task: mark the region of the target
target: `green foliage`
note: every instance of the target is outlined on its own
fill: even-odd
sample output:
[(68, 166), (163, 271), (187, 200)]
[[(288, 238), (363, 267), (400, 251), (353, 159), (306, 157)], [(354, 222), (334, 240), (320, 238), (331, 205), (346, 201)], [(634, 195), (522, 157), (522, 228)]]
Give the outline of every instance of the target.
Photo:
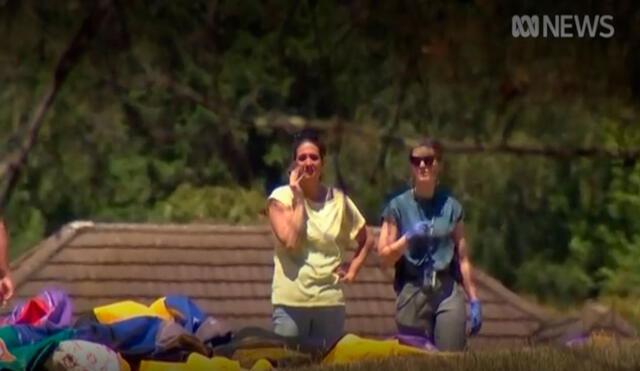
[(22, 191), (18, 191), (11, 200), (8, 213), (4, 217), (12, 222), (14, 226), (20, 226), (22, 230), (17, 230), (13, 228), (9, 229), (10, 235), (10, 243), (9, 258), (13, 259), (21, 255), (28, 248), (38, 243), (45, 235), (46, 220), (42, 211), (32, 206), (29, 193)]
[[(403, 140), (429, 136), (460, 142), (566, 148), (595, 147), (613, 150), (640, 147), (637, 59), (632, 51), (639, 41), (638, 12), (627, 5), (592, 5), (594, 13), (613, 14), (620, 29), (609, 40), (523, 40), (510, 37), (510, 14), (543, 14), (568, 13), (558, 2), (525, 0), (507, 3), (456, 1), (445, 2), (297, 1), (134, 1), (118, 4), (81, 62), (76, 66), (52, 106), (5, 214), (13, 237), (12, 257), (71, 220), (260, 223), (265, 193), (286, 178), (291, 137), (279, 118), (296, 115), (320, 123), (345, 122), (341, 130), (327, 130), (326, 182), (343, 185), (371, 224), (377, 224), (385, 197), (408, 184), (409, 172)], [(570, 302), (601, 294), (640, 295), (639, 237), (640, 171), (634, 162), (595, 158), (553, 158), (481, 152), (477, 154), (446, 153), (442, 181), (465, 206), (467, 232), (474, 262), (507, 284), (550, 301)], [(24, 126), (51, 80), (57, 59), (90, 9), (92, 2), (57, 3), (28, 0), (0, 2), (0, 48), (0, 155), (4, 158), (17, 148)]]
[(179, 186), (167, 199), (157, 203), (151, 215), (151, 220), (160, 221), (189, 222), (206, 222), (240, 224), (255, 224), (264, 219), (265, 195), (257, 191), (223, 187), (208, 187), (196, 188), (188, 184)]
[(561, 264), (550, 262), (549, 259), (538, 258), (525, 262), (520, 268), (518, 274), (518, 283), (522, 289), (529, 291), (533, 290), (534, 294), (541, 300), (567, 306), (572, 305), (576, 298), (583, 298), (588, 297), (594, 283), (592, 277), (579, 266), (574, 264), (568, 263)]
[(632, 166), (618, 163), (612, 169), (612, 179), (608, 193), (608, 204), (606, 210), (606, 221), (597, 227), (598, 239), (594, 238), (595, 243), (601, 242), (597, 248), (601, 249), (604, 245), (609, 251), (605, 253), (601, 251), (600, 255), (604, 255), (609, 259), (602, 259), (605, 263), (599, 272), (602, 277), (605, 292), (618, 295), (640, 297), (640, 222), (637, 217), (640, 213), (640, 163)]
[(630, 321), (630, 322), (636, 329), (640, 328), (640, 296), (633, 296), (623, 297), (616, 295), (606, 295), (599, 297), (599, 301), (612, 309), (615, 313), (619, 313), (622, 317)]

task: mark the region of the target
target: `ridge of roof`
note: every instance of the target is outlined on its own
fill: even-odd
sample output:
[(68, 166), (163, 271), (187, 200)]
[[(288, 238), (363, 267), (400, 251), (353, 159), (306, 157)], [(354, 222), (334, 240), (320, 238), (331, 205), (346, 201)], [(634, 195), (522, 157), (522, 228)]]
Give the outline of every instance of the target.
[(474, 269), (473, 274), (476, 282), (480, 281), (484, 285), (493, 291), (497, 295), (503, 298), (507, 302), (518, 308), (520, 310), (538, 319), (541, 323), (545, 323), (555, 318), (555, 316), (548, 310), (532, 302), (526, 300), (521, 297), (507, 288), (496, 279), (490, 276), (484, 272), (478, 269)]
[(616, 312), (615, 307), (606, 305), (593, 301), (589, 301), (579, 310), (574, 310), (563, 317), (550, 321), (532, 334), (532, 337), (539, 342), (565, 340), (570, 337), (574, 337), (587, 334), (595, 330), (602, 329), (615, 330), (616, 333), (629, 338), (637, 337), (639, 333), (637, 329)]
[[(40, 285), (56, 281), (74, 282), (73, 275), (64, 264), (75, 265), (86, 271), (92, 268), (85, 263), (93, 256), (100, 257), (101, 252), (115, 248), (108, 243), (121, 239), (130, 244), (135, 241), (130, 250), (138, 253), (134, 263), (141, 264), (139, 246), (145, 247), (144, 240), (148, 239), (161, 241), (174, 247), (167, 251), (175, 255), (175, 243), (187, 240), (199, 241), (189, 251), (192, 259), (181, 263), (184, 270), (184, 264), (200, 261), (193, 259), (194, 254), (200, 256), (209, 249), (210, 243), (223, 254), (235, 250), (224, 245), (239, 239), (252, 246), (266, 244), (268, 235), (275, 242), (268, 224), (244, 225), (117, 223), (97, 223), (90, 221), (75, 221), (67, 224), (25, 253), (12, 263), (16, 291), (32, 293)], [(509, 318), (487, 318), (487, 328), (494, 327), (495, 333), (485, 331), (481, 338), (512, 339), (518, 338), (526, 343), (555, 335), (571, 327), (579, 318), (557, 314), (511, 291), (496, 279), (479, 269), (473, 269), (478, 289), (490, 294), (486, 309), (503, 314), (509, 312)], [(261, 304), (268, 303), (266, 280), (237, 282), (232, 281), (221, 289), (225, 293), (218, 295), (223, 298), (227, 316), (247, 319), (248, 323), (261, 323), (269, 318), (269, 314), (242, 313), (235, 315), (230, 307), (258, 298)], [(361, 316), (353, 313), (363, 310), (358, 309), (350, 315), (353, 325), (374, 333), (386, 331), (392, 322), (392, 317), (387, 308), (393, 301), (390, 284), (385, 286), (385, 291), (391, 293), (388, 301), (380, 289), (381, 285), (377, 277), (374, 282), (361, 282), (359, 287), (363, 290), (356, 301), (360, 300), (359, 307), (375, 305), (371, 312), (387, 321), (379, 321), (380, 327), (371, 328), (372, 324), (361, 322), (371, 314)], [(74, 296), (85, 303), (94, 299), (94, 292), (103, 299), (116, 292), (112, 288), (118, 279), (112, 279), (104, 286), (97, 286), (94, 282), (100, 282), (100, 276), (82, 273)], [(605, 316), (601, 315), (603, 311), (599, 307), (594, 309), (597, 320), (616, 329), (622, 326), (624, 334), (631, 332), (627, 323), (615, 313)], [(263, 252), (241, 248), (237, 252), (252, 257), (247, 261), (241, 257), (238, 261), (244, 264), (260, 260), (260, 268), (268, 265)], [(155, 298), (157, 293), (146, 286), (150, 281), (142, 279), (130, 294), (140, 298), (148, 294)], [(110, 258), (101, 260), (96, 263), (111, 267), (117, 266), (121, 252), (129, 250), (111, 252)], [(230, 296), (228, 292), (234, 288), (242, 286), (243, 295)], [(192, 291), (197, 299), (204, 289), (195, 285)], [(41, 273), (48, 268), (47, 264), (57, 267), (42, 278)], [(175, 287), (182, 287), (192, 281), (182, 280)], [(380, 269), (385, 278), (391, 279), (390, 272)], [(374, 237), (379, 234), (379, 227), (371, 227)], [(256, 274), (253, 269), (248, 277), (255, 280)], [(210, 301), (216, 298), (208, 295), (204, 299)], [(377, 261), (377, 254), (373, 253), (371, 258)], [(90, 296), (82, 295), (87, 292), (92, 292)], [(166, 258), (161, 264), (169, 264)], [(255, 283), (259, 283), (261, 287), (257, 289)], [(116, 294), (113, 299), (122, 297)], [(108, 242), (101, 246), (102, 241)], [(384, 299), (384, 305), (379, 304)]]
[(15, 288), (17, 288), (28, 279), (30, 275), (34, 272), (66, 244), (77, 236), (80, 232), (94, 227), (94, 223), (90, 221), (75, 221), (66, 224), (56, 232), (51, 235), (47, 238), (28, 250), (18, 258), (10, 264)]
[(64, 225), (57, 231), (22, 254), (10, 264), (15, 287), (17, 288), (22, 284), (52, 256), (71, 241), (81, 234), (88, 232), (125, 232), (129, 231), (148, 232), (158, 232), (186, 234), (230, 233), (237, 234), (260, 234), (269, 233), (270, 229), (265, 225), (200, 224), (196, 223), (191, 224), (159, 223), (110, 223), (80, 220), (70, 222)]
[(187, 234), (228, 233), (242, 233), (257, 234), (270, 233), (270, 228), (265, 224), (244, 225), (222, 224), (214, 224), (194, 223), (188, 224), (164, 223), (93, 223), (92, 229), (96, 231), (109, 232), (125, 232), (129, 231), (144, 232), (162, 232)]
[[(270, 234), (270, 229), (267, 224), (244, 225), (191, 223), (193, 224), (157, 223), (110, 223), (86, 221), (74, 221), (65, 225), (58, 231), (37, 245), (30, 249), (12, 264), (15, 288), (23, 283), (35, 271), (64, 246), (81, 234), (89, 232), (153, 232), (188, 234), (228, 233), (235, 234)], [(478, 269), (474, 269), (474, 275), (477, 281), (491, 290), (496, 294), (522, 311), (545, 323), (552, 320), (555, 316), (545, 309), (518, 296), (489, 275)], [(379, 232), (379, 227), (372, 227), (373, 234), (377, 236)]]

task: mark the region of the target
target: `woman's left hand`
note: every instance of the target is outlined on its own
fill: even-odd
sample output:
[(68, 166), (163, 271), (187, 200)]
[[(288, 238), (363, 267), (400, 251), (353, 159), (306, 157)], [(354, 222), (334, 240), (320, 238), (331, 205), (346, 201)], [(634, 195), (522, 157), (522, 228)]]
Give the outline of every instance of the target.
[(339, 276), (340, 280), (340, 282), (346, 283), (350, 283), (354, 282), (357, 274), (350, 269), (350, 264), (348, 263), (343, 263), (336, 268), (335, 273)]
[(482, 315), (481, 304), (478, 299), (470, 300), (470, 323), (471, 327), (470, 331), (470, 335), (476, 335), (480, 330), (482, 326)]
[(354, 282), (356, 277), (356, 274), (352, 272), (348, 272), (341, 277), (341, 282), (349, 284)]

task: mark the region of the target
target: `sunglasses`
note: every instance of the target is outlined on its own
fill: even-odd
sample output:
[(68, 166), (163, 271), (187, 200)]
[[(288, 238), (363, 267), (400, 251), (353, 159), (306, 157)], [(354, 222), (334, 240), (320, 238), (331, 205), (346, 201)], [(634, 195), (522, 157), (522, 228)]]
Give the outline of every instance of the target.
[(297, 161), (303, 162), (307, 160), (308, 157), (311, 161), (318, 161), (320, 158), (320, 156), (315, 154), (311, 154), (307, 155), (308, 154), (303, 154), (297, 157)]
[(418, 167), (419, 167), (422, 162), (424, 162), (427, 167), (428, 167), (432, 166), (436, 159), (435, 156), (410, 156), (410, 161), (413, 166)]

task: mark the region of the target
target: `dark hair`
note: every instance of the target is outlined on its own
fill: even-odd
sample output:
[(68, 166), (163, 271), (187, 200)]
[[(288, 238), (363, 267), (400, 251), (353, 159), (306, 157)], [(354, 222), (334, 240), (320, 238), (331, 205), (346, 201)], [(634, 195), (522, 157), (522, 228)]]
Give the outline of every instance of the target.
[(319, 135), (315, 130), (305, 129), (293, 135), (292, 154), (292, 160), (295, 161), (297, 154), (297, 150), (299, 146), (307, 142), (312, 143), (318, 147), (320, 156), (322, 158), (324, 158), (326, 151), (325, 145), (321, 142)]
[(424, 147), (433, 149), (435, 155), (438, 160), (441, 160), (443, 155), (444, 150), (442, 144), (438, 140), (429, 138), (423, 138), (414, 146), (409, 149), (409, 157), (411, 157), (413, 152), (416, 148)]

